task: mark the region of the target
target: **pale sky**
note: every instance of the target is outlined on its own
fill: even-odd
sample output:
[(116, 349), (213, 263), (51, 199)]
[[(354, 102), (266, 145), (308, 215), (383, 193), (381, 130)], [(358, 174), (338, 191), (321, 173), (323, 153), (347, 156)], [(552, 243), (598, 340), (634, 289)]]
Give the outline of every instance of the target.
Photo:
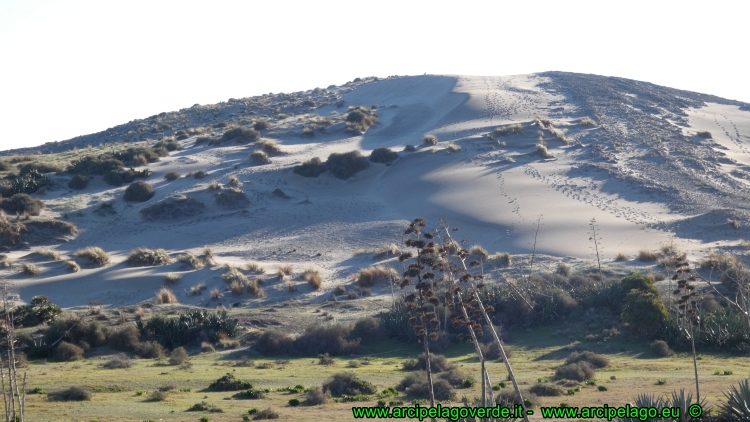
[(36, 145), (95, 132), (164, 111), (272, 92), (291, 92), (344, 83), (357, 77), (425, 74), (508, 75), (555, 70), (618, 76), (750, 102), (750, 83), (746, 81), (748, 59), (747, 30), (750, 2), (740, 1), (453, 1), (242, 1), (0, 0), (0, 150)]

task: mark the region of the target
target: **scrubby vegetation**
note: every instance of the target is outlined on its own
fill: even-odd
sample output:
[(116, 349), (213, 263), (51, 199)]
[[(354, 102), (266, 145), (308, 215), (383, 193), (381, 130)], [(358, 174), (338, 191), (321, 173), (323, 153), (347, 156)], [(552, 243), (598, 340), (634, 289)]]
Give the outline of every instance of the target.
[(156, 249), (154, 250), (146, 248), (137, 248), (131, 252), (125, 262), (132, 266), (143, 266), (166, 265), (171, 263), (172, 261), (168, 253), (163, 249)]
[(490, 137), (494, 139), (504, 136), (508, 136), (516, 134), (522, 133), (524, 129), (520, 123), (517, 123), (503, 126), (501, 126), (495, 129), (490, 133)]
[(395, 152), (387, 148), (375, 148), (372, 152), (369, 158), (370, 161), (377, 163), (383, 163), (389, 165), (398, 158), (398, 153)]
[(109, 256), (102, 248), (95, 246), (90, 246), (85, 248), (77, 250), (74, 254), (75, 257), (83, 258), (94, 264), (99, 266), (103, 266), (109, 264), (110, 260)]
[(422, 140), (422, 144), (426, 146), (434, 146), (438, 144), (438, 140), (437, 136), (430, 134), (425, 134)]
[(378, 122), (377, 114), (371, 108), (360, 106), (355, 107), (349, 107), (349, 112), (346, 118), (346, 131), (355, 134), (363, 134), (372, 126)]
[(146, 201), (150, 199), (154, 196), (155, 192), (152, 186), (147, 183), (140, 181), (136, 181), (129, 185), (126, 189), (124, 194), (123, 199), (127, 201), (142, 202)]

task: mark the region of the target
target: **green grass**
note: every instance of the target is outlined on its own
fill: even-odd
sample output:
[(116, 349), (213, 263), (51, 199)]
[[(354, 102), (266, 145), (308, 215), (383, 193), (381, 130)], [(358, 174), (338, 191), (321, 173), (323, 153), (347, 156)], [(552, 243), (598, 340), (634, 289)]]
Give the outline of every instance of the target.
[[(363, 355), (371, 354), (370, 364), (351, 368), (348, 363), (362, 358), (337, 357), (333, 366), (318, 365), (314, 357), (271, 357), (253, 356), (256, 367), (232, 366), (234, 361), (225, 359), (227, 355), (216, 353), (192, 355), (190, 369), (180, 369), (152, 359), (138, 359), (130, 369), (102, 370), (99, 365), (108, 359), (107, 354), (69, 363), (47, 363), (32, 361), (27, 370), (32, 381), (30, 388), (39, 388), (49, 391), (73, 385), (87, 385), (94, 391), (93, 400), (84, 404), (72, 402), (48, 402), (45, 395), (27, 395), (27, 414), (37, 421), (50, 421), (64, 419), (99, 420), (106, 414), (109, 421), (156, 420), (172, 421), (197, 420), (203, 413), (185, 413), (190, 406), (203, 401), (223, 409), (223, 413), (210, 413), (212, 422), (236, 421), (251, 408), (271, 408), (280, 413), (282, 420), (318, 421), (322, 420), (351, 421), (351, 404), (330, 402), (320, 406), (289, 407), (289, 400), (297, 398), (304, 403), (304, 394), (288, 391), (288, 387), (303, 386), (307, 388), (320, 385), (332, 374), (343, 371), (353, 371), (361, 378), (374, 383), (380, 391), (396, 385), (405, 375), (400, 362), (419, 356), (419, 346), (385, 341), (365, 348)], [(610, 366), (597, 370), (595, 386), (579, 383), (580, 390), (565, 399), (570, 406), (584, 406), (601, 401), (614, 405), (633, 400), (638, 392), (669, 394), (676, 389), (684, 388), (689, 390), (694, 386), (692, 360), (685, 352), (668, 358), (654, 359), (646, 344), (634, 344), (618, 337), (613, 340), (586, 345), (593, 351), (606, 354), (611, 362)], [(541, 379), (551, 379), (555, 367), (562, 365), (570, 352), (560, 349), (576, 339), (554, 334), (561, 327), (546, 327), (510, 333), (513, 369), (523, 389), (527, 389)], [(702, 396), (707, 397), (709, 404), (715, 406), (729, 387), (750, 371), (750, 363), (746, 358), (707, 354), (699, 364)], [(239, 379), (251, 381), (256, 389), (270, 389), (265, 398), (256, 400), (224, 400), (228, 392), (204, 392), (206, 386), (229, 371)], [(477, 378), (479, 364), (469, 344), (457, 344), (442, 352), (464, 372)], [(493, 384), (505, 382), (505, 389), (513, 387), (505, 381), (506, 373), (504, 363), (492, 361), (487, 364)], [(177, 388), (162, 402), (147, 402), (150, 393), (169, 383)], [(458, 396), (476, 397), (481, 393), (481, 383), (477, 382), (472, 387), (458, 390)], [(558, 405), (560, 397), (540, 397), (535, 405)], [(730, 366), (736, 375), (711, 376), (716, 371), (723, 371)], [(375, 406), (379, 397), (374, 394), (371, 400), (357, 403), (366, 406)], [(388, 400), (412, 400), (400, 394)], [(258, 369), (262, 364), (269, 364), (270, 369)], [(289, 363), (276, 363), (278, 359), (288, 359)], [(664, 385), (656, 385), (656, 380), (665, 380)], [(147, 392), (138, 397), (137, 391)]]

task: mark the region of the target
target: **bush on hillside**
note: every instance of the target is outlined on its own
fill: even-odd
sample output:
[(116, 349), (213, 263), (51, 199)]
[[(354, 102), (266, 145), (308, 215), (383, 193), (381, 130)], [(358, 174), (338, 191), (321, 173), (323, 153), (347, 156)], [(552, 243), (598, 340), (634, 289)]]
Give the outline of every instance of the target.
[(166, 265), (172, 263), (168, 253), (163, 249), (156, 249), (154, 250), (146, 248), (137, 248), (131, 252), (125, 262), (132, 266), (145, 266)]
[(434, 146), (438, 144), (438, 140), (437, 136), (431, 134), (427, 134), (426, 136), (425, 134), (422, 140), (422, 144), (428, 146)]
[(387, 148), (375, 148), (372, 152), (369, 158), (371, 162), (379, 163), (383, 163), (389, 165), (398, 158), (398, 153), (395, 152)]
[(153, 188), (148, 184), (144, 182), (140, 181), (136, 181), (128, 186), (125, 191), (124, 200), (128, 201), (143, 202), (148, 200), (152, 198), (155, 193)]
[(86, 176), (82, 175), (76, 175), (69, 181), (68, 186), (69, 188), (77, 190), (81, 190), (86, 188), (88, 184), (89, 180)]
[(108, 255), (102, 248), (95, 246), (90, 246), (85, 248), (78, 250), (74, 252), (74, 256), (77, 257), (86, 259), (92, 263), (101, 266), (107, 265), (111, 261)]
[(351, 151), (346, 153), (334, 153), (330, 154), (327, 160), (326, 165), (337, 178), (345, 180), (349, 178), (358, 172), (363, 170), (369, 167), (367, 160), (359, 151)]
[(377, 393), (377, 389), (374, 384), (359, 378), (356, 374), (348, 372), (343, 372), (332, 375), (322, 386), (323, 391), (330, 393), (333, 396), (339, 396), (346, 395), (351, 396), (364, 395), (368, 395)]
[(35, 216), (39, 215), (44, 207), (43, 201), (36, 200), (25, 193), (17, 193), (8, 198), (0, 198), (0, 209), (11, 215), (16, 214), (23, 214), (27, 213), (30, 215)]
[(238, 143), (245, 144), (256, 141), (260, 139), (260, 134), (257, 130), (241, 127), (236, 127), (225, 131), (221, 138), (221, 142), (225, 142), (233, 140)]
[(270, 164), (271, 162), (270, 158), (269, 158), (267, 153), (263, 151), (255, 151), (249, 155), (249, 158), (251, 162), (257, 165), (261, 165)]
[(293, 167), (293, 172), (304, 177), (317, 177), (321, 174), (327, 170), (327, 166), (323, 163), (321, 161), (318, 157), (314, 157), (314, 158)]

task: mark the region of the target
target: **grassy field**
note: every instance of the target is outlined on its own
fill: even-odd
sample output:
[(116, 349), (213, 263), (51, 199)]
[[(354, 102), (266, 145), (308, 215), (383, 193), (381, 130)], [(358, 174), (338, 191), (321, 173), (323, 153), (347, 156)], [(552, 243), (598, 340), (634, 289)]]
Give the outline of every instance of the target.
[[(382, 342), (364, 349), (363, 356), (335, 358), (332, 366), (319, 365), (316, 357), (261, 357), (248, 350), (203, 353), (191, 349), (191, 366), (188, 370), (168, 365), (167, 360), (137, 359), (133, 367), (125, 369), (105, 369), (100, 366), (110, 358), (106, 349), (99, 349), (101, 354), (75, 362), (31, 361), (28, 368), (27, 390), (38, 388), (49, 391), (72, 386), (89, 386), (93, 392), (93, 400), (78, 402), (49, 402), (45, 394), (30, 394), (27, 398), (27, 417), (35, 421), (142, 421), (146, 420), (197, 421), (205, 415), (212, 421), (239, 421), (252, 408), (277, 410), (281, 420), (315, 421), (326, 420), (352, 420), (351, 403), (329, 403), (318, 406), (289, 406), (288, 401), (295, 397), (304, 403), (304, 394), (275, 390), (300, 385), (307, 387), (320, 386), (332, 373), (350, 371), (375, 384), (379, 390), (396, 385), (407, 374), (400, 365), (403, 360), (416, 357), (421, 350), (417, 346), (394, 342)], [(577, 384), (581, 390), (575, 394), (552, 397), (532, 397), (536, 406), (559, 405), (562, 401), (573, 406), (602, 405), (620, 405), (633, 400), (642, 391), (664, 396), (682, 388), (692, 393), (694, 386), (692, 358), (684, 353), (665, 358), (656, 358), (645, 345), (633, 344), (620, 337), (606, 342), (584, 342), (584, 347), (609, 357), (611, 364), (606, 368), (597, 370), (595, 385)], [(539, 381), (557, 383), (553, 378), (554, 368), (562, 364), (570, 352), (563, 349), (572, 339), (557, 334), (559, 327), (546, 327), (527, 331), (511, 332), (509, 345), (513, 352), (511, 361), (522, 388), (527, 389)], [(729, 386), (750, 376), (750, 362), (747, 358), (704, 353), (699, 363), (702, 396), (714, 407)], [(231, 400), (233, 392), (204, 392), (208, 384), (228, 372), (260, 389), (267, 388), (272, 390), (263, 400)], [(469, 345), (457, 344), (443, 353), (465, 373), (477, 378), (479, 365)], [(488, 364), (493, 383), (505, 380), (505, 364), (493, 362)], [(203, 401), (220, 408), (222, 413), (188, 412), (188, 407)], [(167, 385), (174, 388), (164, 401), (148, 401), (149, 393)], [(457, 390), (457, 399), (464, 395), (470, 398), (480, 396), (480, 386), (478, 382), (473, 388)], [(361, 362), (369, 354), (369, 364), (349, 369), (350, 362)], [(251, 366), (240, 366), (242, 356), (252, 359)], [(378, 399), (374, 399), (357, 405), (374, 406)], [(385, 400), (403, 400), (408, 404), (411, 398), (392, 397)], [(730, 369), (734, 375), (713, 375)], [(600, 391), (598, 386), (605, 386), (608, 390)], [(574, 388), (569, 384), (562, 389)]]

